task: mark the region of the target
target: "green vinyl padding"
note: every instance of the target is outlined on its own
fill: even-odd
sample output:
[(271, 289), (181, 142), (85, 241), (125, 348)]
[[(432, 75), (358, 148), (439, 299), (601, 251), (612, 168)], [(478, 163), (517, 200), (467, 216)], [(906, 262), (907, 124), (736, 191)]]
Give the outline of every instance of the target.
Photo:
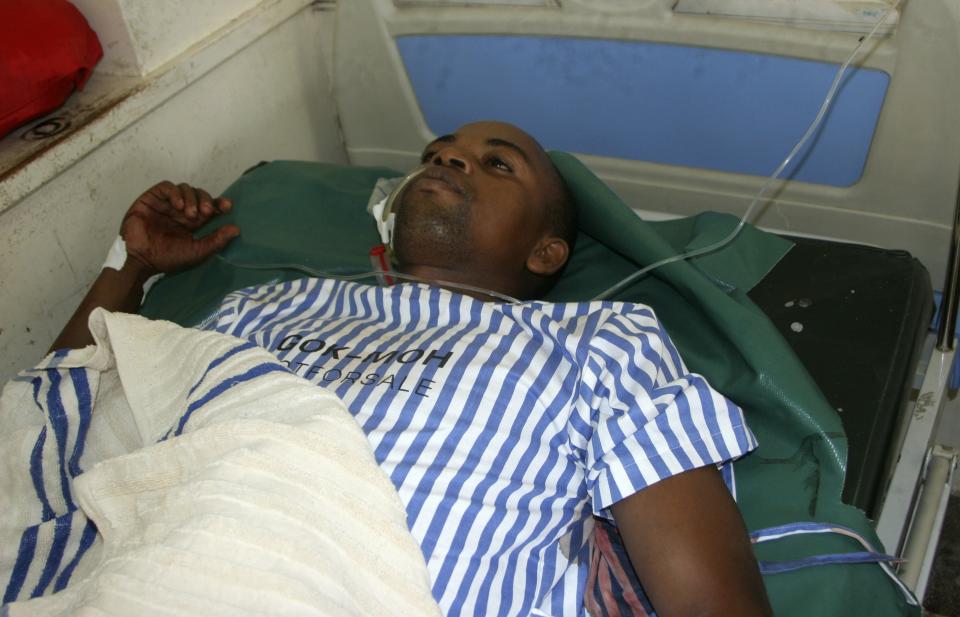
[[(839, 418), (775, 327), (746, 294), (791, 247), (787, 241), (747, 226), (725, 249), (693, 260), (665, 265), (616, 294), (616, 299), (644, 302), (653, 307), (691, 370), (702, 374), (721, 392), (742, 406), (760, 444), (757, 450), (735, 464), (738, 502), (749, 530), (802, 521), (826, 522), (850, 528), (881, 547), (871, 524), (860, 510), (841, 503), (847, 446)], [(214, 223), (236, 222), (243, 232), (219, 257), (157, 282), (140, 311), (148, 317), (167, 319), (185, 325), (196, 325), (214, 311), (223, 295), (235, 289), (270, 281), (297, 279), (303, 274), (280, 266), (291, 263), (339, 275), (370, 270), (368, 250), (380, 241), (374, 223), (365, 208), (376, 179), (400, 175), (393, 170), (302, 162), (279, 161), (259, 166), (241, 177), (223, 194), (235, 200), (234, 210)], [(574, 156), (553, 151), (551, 157), (573, 193), (580, 215), (580, 233), (571, 263), (547, 299), (554, 301), (588, 300), (644, 265), (724, 237), (738, 223), (734, 217), (712, 213), (668, 222), (644, 222)], [(824, 615), (919, 615), (919, 609), (908, 605), (898, 588), (875, 564), (821, 566), (763, 577), (777, 616)], [(818, 534), (754, 545), (757, 558), (766, 561), (793, 560), (810, 555), (863, 550), (858, 543), (842, 535)], [(252, 270), (236, 264), (274, 267)]]

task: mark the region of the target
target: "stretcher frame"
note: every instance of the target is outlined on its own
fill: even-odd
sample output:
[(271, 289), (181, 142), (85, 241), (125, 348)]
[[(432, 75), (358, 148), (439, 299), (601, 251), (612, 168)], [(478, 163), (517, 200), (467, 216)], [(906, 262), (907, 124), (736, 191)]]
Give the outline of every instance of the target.
[(922, 603), (924, 597), (943, 524), (959, 453), (953, 448), (934, 443), (956, 352), (956, 323), (960, 299), (960, 189), (958, 189), (951, 243), (939, 323), (935, 343), (922, 370), (922, 380), (917, 397), (901, 429), (896, 459), (876, 525), (877, 532), (888, 551), (903, 559), (898, 574)]

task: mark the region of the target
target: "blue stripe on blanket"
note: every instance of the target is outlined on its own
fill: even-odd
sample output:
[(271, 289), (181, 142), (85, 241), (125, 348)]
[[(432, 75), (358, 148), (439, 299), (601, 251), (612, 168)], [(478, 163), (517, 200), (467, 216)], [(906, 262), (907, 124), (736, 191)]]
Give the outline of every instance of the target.
[(188, 397), (193, 395), (196, 390), (203, 382), (209, 373), (215, 368), (231, 357), (248, 349), (256, 347), (256, 345), (252, 342), (246, 342), (233, 348), (211, 362), (200, 378), (188, 392)]
[(58, 456), (61, 491), (67, 510), (72, 512), (75, 508), (72, 500), (69, 479), (66, 469), (66, 452), (69, 427), (60, 392), (62, 377), (59, 371), (55, 369), (47, 369), (47, 373), (49, 381), (46, 400), (47, 406), (47, 414), (55, 436)]
[(38, 529), (36, 525), (26, 528), (21, 537), (17, 558), (12, 573), (3, 597), (3, 603), (5, 604), (16, 600), (25, 581), (34, 555), (37, 541), (37, 535)]
[(68, 471), (71, 478), (76, 477), (82, 473), (79, 462), (83, 452), (91, 418), (93, 402), (88, 380), (86, 370), (81, 368), (71, 368), (69, 372), (78, 403), (78, 424), (77, 435), (68, 464)]
[(55, 515), (47, 497), (43, 477), (43, 465), (42, 457), (46, 436), (46, 426), (43, 426), (39, 432), (37, 440), (31, 453), (30, 462), (30, 473), (33, 484), (42, 508), (41, 520), (45, 521), (53, 519)]
[(289, 372), (285, 366), (272, 362), (268, 362), (256, 366), (243, 373), (228, 378), (216, 385), (202, 397), (189, 405), (186, 411), (179, 421), (175, 435), (181, 435), (186, 424), (194, 412), (229, 389), (239, 384), (273, 372)]
[(97, 534), (97, 528), (91, 520), (87, 519), (80, 541), (79, 546), (76, 553), (69, 563), (66, 565), (57, 578), (54, 588), (54, 592), (60, 591), (66, 587), (73, 572), (83, 556), (93, 544)]
[(73, 513), (57, 517), (54, 523), (54, 537), (51, 547), (44, 564), (40, 579), (31, 594), (31, 598), (39, 597), (44, 593), (60, 567), (72, 527)]

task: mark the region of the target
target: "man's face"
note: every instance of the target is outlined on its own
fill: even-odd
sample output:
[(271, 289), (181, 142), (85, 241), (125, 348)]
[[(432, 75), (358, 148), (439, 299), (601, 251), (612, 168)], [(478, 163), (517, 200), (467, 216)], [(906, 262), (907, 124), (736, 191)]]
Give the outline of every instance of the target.
[(532, 137), (510, 124), (482, 122), (467, 125), (428, 144), (421, 158), (427, 170), (412, 181), (397, 203), (394, 247), (402, 269), (425, 267), (471, 275), (478, 285), (490, 278), (523, 277), (527, 257), (545, 232), (545, 199), (549, 191), (550, 160)]

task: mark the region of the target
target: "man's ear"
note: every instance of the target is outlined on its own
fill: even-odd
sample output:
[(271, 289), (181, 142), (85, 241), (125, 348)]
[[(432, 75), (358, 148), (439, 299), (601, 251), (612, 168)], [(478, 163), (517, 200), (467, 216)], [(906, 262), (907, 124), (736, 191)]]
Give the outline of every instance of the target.
[(566, 241), (556, 236), (548, 236), (541, 239), (527, 258), (526, 265), (527, 269), (533, 273), (542, 276), (551, 276), (560, 270), (568, 260), (570, 253), (570, 248)]

